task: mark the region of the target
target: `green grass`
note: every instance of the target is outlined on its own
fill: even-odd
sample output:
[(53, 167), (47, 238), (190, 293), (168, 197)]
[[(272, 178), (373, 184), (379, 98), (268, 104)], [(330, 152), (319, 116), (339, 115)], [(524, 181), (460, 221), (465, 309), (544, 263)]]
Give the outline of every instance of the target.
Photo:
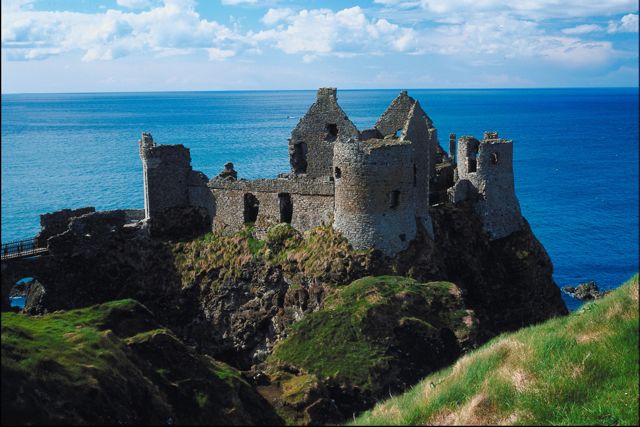
[[(53, 360), (65, 370), (73, 378), (83, 376), (84, 366), (88, 364), (104, 368), (111, 358), (124, 357), (110, 337), (110, 331), (103, 331), (99, 329), (112, 310), (132, 308), (139, 303), (129, 299), (111, 302), (104, 304), (62, 313), (56, 313), (35, 318), (14, 313), (2, 313), (2, 364), (15, 364), (14, 368), (32, 371), (51, 364)], [(48, 374), (55, 375), (55, 369)], [(107, 353), (112, 357), (106, 358)]]
[(568, 316), (556, 319), (512, 333), (502, 335), (462, 358), (452, 367), (429, 376), (406, 393), (379, 404), (373, 409), (361, 415), (353, 424), (358, 425), (475, 424), (586, 425), (639, 425), (638, 403), (639, 359), (638, 274), (603, 299), (590, 303)]
[(127, 299), (84, 308), (38, 316), (29, 316), (10, 312), (2, 313), (2, 424), (28, 423), (39, 424), (162, 424), (170, 417), (182, 424), (236, 423), (265, 416), (275, 422), (275, 415), (259, 398), (257, 394), (235, 369), (206, 355), (201, 355), (178, 339), (171, 331), (157, 324), (148, 310), (136, 301)]
[[(376, 388), (376, 375), (385, 370), (389, 361), (389, 345), (393, 335), (393, 328), (401, 321), (412, 320), (423, 323), (424, 327), (433, 328), (427, 321), (403, 316), (399, 297), (417, 296), (429, 307), (435, 307), (429, 322), (438, 326), (455, 324), (454, 329), (466, 329), (461, 319), (468, 312), (456, 310), (459, 302), (452, 292), (455, 286), (447, 282), (419, 283), (412, 279), (398, 276), (378, 276), (359, 279), (347, 286), (339, 288), (333, 295), (327, 296), (322, 309), (308, 315), (293, 325), (289, 337), (277, 345), (268, 360), (271, 365), (289, 364), (300, 368), (321, 378), (335, 378), (341, 382), (368, 388)], [(461, 317), (453, 321), (454, 313)]]
[(286, 223), (272, 225), (267, 231), (263, 240), (256, 237), (256, 230), (253, 224), (247, 224), (239, 231), (229, 236), (218, 233), (210, 233), (188, 242), (176, 243), (173, 247), (176, 267), (181, 276), (183, 286), (187, 287), (195, 283), (205, 286), (217, 287), (224, 280), (238, 280), (246, 266), (253, 264), (260, 264), (278, 266), (295, 282), (299, 283), (306, 279), (318, 279), (326, 283), (341, 285), (344, 278), (349, 276), (347, 270), (356, 268), (371, 255), (371, 251), (357, 251), (350, 247), (346, 239), (329, 224), (321, 225), (301, 234)]

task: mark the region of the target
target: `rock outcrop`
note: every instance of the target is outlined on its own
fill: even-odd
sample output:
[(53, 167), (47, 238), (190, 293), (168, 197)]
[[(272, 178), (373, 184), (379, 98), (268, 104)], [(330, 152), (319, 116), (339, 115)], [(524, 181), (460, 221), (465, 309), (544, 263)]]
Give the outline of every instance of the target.
[[(196, 346), (202, 352), (248, 372), (247, 376), (289, 418), (301, 422), (332, 422), (371, 405), (381, 393), (403, 389), (454, 358), (461, 352), (502, 332), (516, 329), (568, 312), (552, 279), (552, 263), (525, 221), (522, 229), (504, 238), (490, 240), (472, 204), (441, 204), (430, 208), (435, 240), (418, 224), (418, 236), (403, 253), (387, 258), (378, 250), (354, 250), (340, 233), (328, 224), (310, 230), (302, 235), (285, 223), (270, 227), (262, 241), (253, 228), (246, 227), (234, 235), (208, 234), (193, 240), (174, 243), (150, 237), (145, 227), (124, 224), (121, 213), (91, 213), (72, 220), (66, 231), (49, 239), (51, 253), (35, 277), (40, 284), (27, 299), (27, 312), (34, 314), (70, 309), (122, 298), (135, 298), (147, 306), (176, 338)], [(425, 297), (399, 291), (377, 311), (367, 312), (363, 336), (384, 341), (385, 364), (371, 368), (372, 383), (368, 387), (333, 376), (304, 363), (269, 363), (277, 359), (274, 348), (302, 326), (321, 316), (348, 284), (363, 277), (389, 274), (409, 277), (423, 283), (445, 281), (455, 284), (457, 309), (472, 311), (473, 338), (463, 343), (452, 328), (440, 326), (447, 307), (438, 308), (437, 315), (419, 310), (430, 307)], [(297, 395), (290, 382), (307, 384), (312, 388)], [(346, 357), (343, 351), (335, 357)]]
[(257, 388), (271, 400), (286, 418), (296, 423), (316, 424), (346, 420), (351, 414), (367, 408), (384, 396), (404, 390), (426, 375), (455, 361), (463, 351), (475, 345), (477, 323), (474, 313), (464, 307), (461, 289), (448, 282), (419, 283), (411, 279), (395, 276), (365, 277), (336, 290), (325, 299), (323, 308), (308, 315), (293, 327), (289, 337), (277, 344), (273, 352), (261, 367), (271, 376), (271, 385)]
[(149, 425), (195, 424), (218, 425), (277, 425), (283, 422), (260, 395), (255, 392), (236, 370), (199, 353), (187, 346), (170, 331), (161, 327), (146, 308), (133, 300), (120, 300), (96, 306), (38, 317), (9, 313), (2, 314), (2, 425), (24, 424)]

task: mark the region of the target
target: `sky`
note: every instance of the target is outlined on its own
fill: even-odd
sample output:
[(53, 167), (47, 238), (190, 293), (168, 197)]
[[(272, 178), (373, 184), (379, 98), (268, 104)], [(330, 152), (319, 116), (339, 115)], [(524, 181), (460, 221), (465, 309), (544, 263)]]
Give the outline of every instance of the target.
[(357, 0), (345, 1), (233, 0), (2, 0), (1, 93), (52, 92), (81, 92), (314, 89), (325, 85), (344, 89), (395, 88), (473, 88), (638, 86), (638, 1), (632, 0)]

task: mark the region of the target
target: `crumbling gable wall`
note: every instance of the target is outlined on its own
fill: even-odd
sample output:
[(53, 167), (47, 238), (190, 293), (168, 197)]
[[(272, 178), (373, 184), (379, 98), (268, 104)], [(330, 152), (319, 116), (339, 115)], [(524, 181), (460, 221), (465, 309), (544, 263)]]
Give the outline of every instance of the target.
[(408, 118), (403, 129), (401, 138), (410, 141), (413, 151), (413, 163), (403, 167), (412, 169), (414, 189), (416, 196), (416, 211), (415, 215), (423, 220), (427, 230), (432, 230), (432, 225), (428, 211), (429, 207), (429, 196), (431, 161), (431, 142), (429, 136), (429, 120), (417, 101), (416, 101), (409, 112)]
[(407, 248), (411, 240), (415, 239), (417, 230), (416, 223), (416, 203), (412, 168), (406, 166), (413, 164), (413, 150), (411, 142), (390, 138), (361, 141), (337, 141), (334, 151), (335, 210), (334, 228), (340, 231), (356, 249), (377, 248), (387, 255), (393, 255)]
[(504, 237), (522, 228), (523, 223), (519, 203), (515, 193), (513, 171), (513, 142), (499, 138), (497, 132), (485, 132), (482, 142), (472, 137), (462, 137), (458, 142), (458, 150), (457, 154), (458, 164), (457, 169), (458, 181), (449, 191), (450, 201), (457, 202), (470, 199), (475, 201), (476, 210), (482, 219), (484, 229), (492, 240)]
[[(438, 143), (437, 130), (433, 125), (432, 121), (416, 100), (409, 96), (406, 91), (401, 91), (399, 96), (395, 98), (376, 123), (374, 128), (384, 137), (394, 135), (409, 140), (415, 144), (415, 159), (425, 168), (419, 167), (417, 172), (419, 184), (417, 196), (417, 215), (422, 216), (428, 211), (429, 199), (429, 181), (436, 176), (436, 163), (441, 160), (443, 151)], [(425, 175), (427, 182), (423, 184)], [(426, 196), (422, 197), (423, 192)]]
[(289, 155), (293, 174), (305, 174), (310, 177), (331, 176), (334, 142), (340, 138), (346, 140), (357, 137), (359, 133), (356, 127), (349, 119), (337, 102), (336, 88), (319, 88), (316, 100), (292, 132), (289, 142)]

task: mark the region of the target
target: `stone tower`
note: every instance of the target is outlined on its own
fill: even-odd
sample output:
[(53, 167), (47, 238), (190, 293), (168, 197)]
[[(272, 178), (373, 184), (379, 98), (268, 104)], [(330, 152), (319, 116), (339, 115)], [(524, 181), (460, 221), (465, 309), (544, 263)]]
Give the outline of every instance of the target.
[(485, 132), (482, 142), (468, 135), (459, 139), (457, 151), (457, 182), (449, 191), (450, 201), (474, 200), (476, 210), (482, 219), (484, 229), (492, 240), (505, 237), (521, 228), (523, 223), (518, 200), (515, 194), (513, 171), (513, 141), (499, 138), (497, 132)]
[(143, 166), (145, 218), (149, 219), (154, 215), (172, 207), (184, 207), (189, 206), (189, 193), (188, 186), (191, 170), (189, 150), (182, 145), (156, 145), (150, 133), (143, 133), (139, 143), (139, 151)]
[(355, 138), (359, 135), (357, 128), (349, 119), (337, 102), (336, 88), (320, 88), (317, 92), (317, 98), (292, 132), (289, 142), (289, 152), (290, 162), (293, 174), (305, 174), (310, 177), (332, 176), (333, 145), (340, 138), (344, 139)]
[(335, 145), (333, 158), (335, 189), (334, 227), (342, 233), (356, 249), (378, 248), (386, 255), (391, 256), (407, 248), (416, 235), (416, 217), (415, 178), (412, 168), (406, 166), (413, 164), (413, 149), (411, 142), (396, 138), (387, 139), (351, 140), (338, 140)]

